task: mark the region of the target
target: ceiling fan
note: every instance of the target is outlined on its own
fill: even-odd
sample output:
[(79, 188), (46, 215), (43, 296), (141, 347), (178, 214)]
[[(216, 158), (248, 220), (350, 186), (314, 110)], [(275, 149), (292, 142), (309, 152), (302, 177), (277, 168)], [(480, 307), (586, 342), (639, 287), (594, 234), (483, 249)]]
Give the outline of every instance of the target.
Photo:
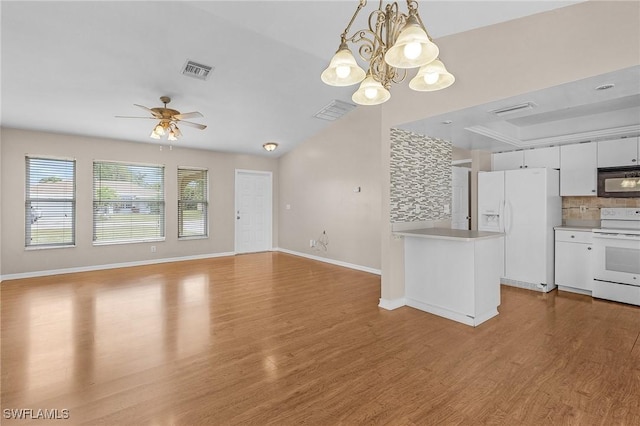
[(128, 118), (149, 119), (160, 120), (154, 128), (149, 136), (154, 139), (161, 139), (162, 136), (167, 135), (169, 141), (176, 141), (182, 134), (178, 127), (178, 123), (203, 130), (208, 126), (197, 123), (186, 121), (183, 119), (195, 118), (204, 116), (199, 112), (181, 113), (174, 109), (167, 108), (167, 104), (171, 102), (171, 98), (167, 96), (161, 96), (160, 100), (164, 105), (164, 107), (158, 107), (150, 108), (137, 104), (133, 105), (143, 109), (151, 114), (151, 117), (116, 116), (116, 118)]

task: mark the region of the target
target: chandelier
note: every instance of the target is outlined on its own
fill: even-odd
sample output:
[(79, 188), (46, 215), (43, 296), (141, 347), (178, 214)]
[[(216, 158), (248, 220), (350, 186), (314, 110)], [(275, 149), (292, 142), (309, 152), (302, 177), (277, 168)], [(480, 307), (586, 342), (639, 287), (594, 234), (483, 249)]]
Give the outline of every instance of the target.
[[(400, 12), (397, 2), (387, 4), (384, 8), (381, 0), (378, 7), (369, 16), (367, 29), (358, 30), (349, 36), (350, 29), (360, 11), (366, 6), (368, 0), (360, 0), (359, 5), (341, 36), (340, 46), (321, 76), (322, 82), (334, 86), (347, 86), (360, 83), (358, 90), (351, 96), (354, 102), (361, 105), (376, 105), (386, 102), (391, 96), (389, 90), (392, 83), (401, 83), (406, 77), (408, 69), (420, 67), (416, 75), (409, 83), (410, 88), (417, 91), (433, 91), (443, 89), (453, 84), (455, 78), (438, 58), (439, 50), (430, 37), (418, 13), (418, 5), (416, 0), (407, 0), (408, 15)], [(359, 66), (349, 48), (348, 43), (359, 45), (358, 54), (369, 65), (366, 72)]]

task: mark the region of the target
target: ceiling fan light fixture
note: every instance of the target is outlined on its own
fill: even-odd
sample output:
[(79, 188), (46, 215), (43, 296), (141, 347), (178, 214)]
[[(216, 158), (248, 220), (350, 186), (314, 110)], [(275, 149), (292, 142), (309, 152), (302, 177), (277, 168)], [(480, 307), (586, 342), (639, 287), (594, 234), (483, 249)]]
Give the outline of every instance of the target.
[(161, 138), (155, 131), (155, 130), (151, 132), (150, 137), (150, 138), (155, 139), (161, 139)]
[(164, 128), (161, 122), (157, 125), (156, 125), (153, 131), (156, 135), (160, 136), (164, 136), (165, 132)]

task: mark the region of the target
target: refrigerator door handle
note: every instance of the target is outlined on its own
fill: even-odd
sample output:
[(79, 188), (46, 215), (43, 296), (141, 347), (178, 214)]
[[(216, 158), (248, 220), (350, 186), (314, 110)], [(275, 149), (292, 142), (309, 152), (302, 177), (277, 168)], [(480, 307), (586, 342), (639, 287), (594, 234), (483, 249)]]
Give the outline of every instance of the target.
[(500, 202), (498, 212), (498, 232), (505, 232), (505, 220), (504, 216), (505, 212), (505, 202), (504, 200)]
[(511, 219), (510, 214), (511, 216), (511, 211), (510, 204), (505, 199), (504, 204), (504, 217), (505, 215), (504, 224), (504, 231), (505, 233), (509, 233), (511, 229)]

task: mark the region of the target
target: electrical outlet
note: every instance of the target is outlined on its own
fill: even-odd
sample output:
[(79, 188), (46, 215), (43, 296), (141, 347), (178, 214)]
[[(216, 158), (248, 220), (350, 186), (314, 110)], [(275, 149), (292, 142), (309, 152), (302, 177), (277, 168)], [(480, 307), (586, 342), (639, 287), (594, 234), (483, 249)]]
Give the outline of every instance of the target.
[(311, 238), (309, 245), (310, 243), (310, 247), (312, 248), (315, 247), (316, 243), (316, 241), (312, 239)]
[(156, 251), (156, 246), (154, 245), (155, 246), (151, 246), (150, 249), (152, 253), (155, 253)]
[(586, 212), (587, 208), (585, 205), (580, 205), (579, 209), (581, 213), (582, 213)]

